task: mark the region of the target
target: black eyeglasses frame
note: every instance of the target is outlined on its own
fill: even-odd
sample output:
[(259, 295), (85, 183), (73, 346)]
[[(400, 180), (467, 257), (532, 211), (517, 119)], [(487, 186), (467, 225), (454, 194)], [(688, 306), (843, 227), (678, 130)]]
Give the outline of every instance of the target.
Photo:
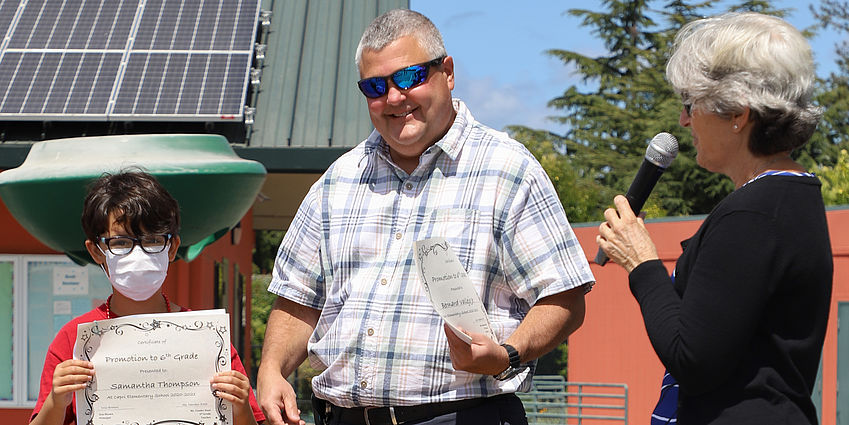
[[(152, 235), (145, 235), (139, 238), (128, 236), (98, 237), (98, 242), (102, 243), (112, 254), (119, 256), (127, 255), (132, 252), (135, 247), (138, 246), (146, 253), (151, 254), (155, 254), (163, 252), (169, 245), (173, 234), (167, 233), (166, 234)], [(149, 250), (149, 247), (144, 246), (141, 239), (147, 236), (165, 236), (165, 242), (160, 249), (156, 248)], [(133, 242), (132, 246), (126, 253), (116, 253), (110, 245), (110, 241), (119, 239), (127, 239)]]

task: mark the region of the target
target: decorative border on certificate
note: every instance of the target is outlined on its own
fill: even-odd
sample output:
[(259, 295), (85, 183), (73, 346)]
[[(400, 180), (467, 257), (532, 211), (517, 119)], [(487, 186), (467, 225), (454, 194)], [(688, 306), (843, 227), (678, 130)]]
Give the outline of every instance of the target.
[(75, 357), (95, 363), (95, 375), (86, 388), (77, 392), (77, 423), (88, 425), (113, 424), (131, 425), (148, 424), (203, 425), (229, 425), (233, 423), (231, 405), (215, 395), (208, 382), (215, 373), (230, 369), (229, 316), (222, 309), (150, 315), (128, 316), (78, 325), (77, 339), (74, 349)]

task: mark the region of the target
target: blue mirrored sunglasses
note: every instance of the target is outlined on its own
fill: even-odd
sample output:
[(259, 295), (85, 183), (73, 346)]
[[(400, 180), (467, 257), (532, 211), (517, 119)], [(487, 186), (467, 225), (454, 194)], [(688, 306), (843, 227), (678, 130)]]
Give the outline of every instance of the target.
[(443, 56), (427, 62), (410, 66), (396, 71), (389, 76), (371, 77), (360, 80), (357, 84), (361, 92), (368, 98), (377, 98), (386, 94), (388, 90), (388, 79), (392, 79), (393, 83), (400, 89), (404, 90), (412, 88), (424, 83), (427, 79), (430, 67), (440, 65), (445, 57)]

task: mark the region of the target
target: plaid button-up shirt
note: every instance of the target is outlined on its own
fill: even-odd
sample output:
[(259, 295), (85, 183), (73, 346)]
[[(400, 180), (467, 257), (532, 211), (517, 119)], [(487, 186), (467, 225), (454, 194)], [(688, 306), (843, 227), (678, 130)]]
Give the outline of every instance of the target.
[(453, 369), (441, 319), (429, 301), (414, 267), (414, 241), (439, 236), (447, 238), (475, 285), (499, 341), (503, 341), (516, 329), (532, 305), (539, 299), (593, 282), (591, 271), (549, 178), (538, 162), (521, 143), (476, 122), (462, 101), (454, 100), (457, 117), (446, 135), (422, 155), (418, 167), (409, 175), (392, 163), (385, 143), (377, 132), (338, 159), (309, 190), (280, 246), (269, 291), (322, 312), (308, 344), (310, 364), (323, 372), (312, 380), (315, 394), (342, 407), (411, 405), (486, 396), (515, 391), (530, 384), (530, 372), (525, 372), (506, 382)]

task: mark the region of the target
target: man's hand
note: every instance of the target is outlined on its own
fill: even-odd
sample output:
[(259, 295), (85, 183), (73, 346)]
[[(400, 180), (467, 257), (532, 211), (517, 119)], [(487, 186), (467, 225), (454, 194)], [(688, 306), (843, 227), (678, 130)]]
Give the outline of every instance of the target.
[(273, 370), (264, 370), (261, 366), (258, 375), (258, 384), (257, 388), (259, 404), (266, 417), (268, 425), (305, 425), (305, 421), (300, 419), (300, 411), (297, 406), (296, 395), (293, 388), (289, 383), (280, 373)]
[[(582, 325), (585, 313), (584, 287), (578, 287), (542, 298), (531, 308), (516, 330), (504, 342), (514, 346), (519, 353), (521, 362), (526, 363), (536, 359), (550, 351)], [(448, 342), (453, 367), (457, 370), (488, 375), (497, 375), (509, 366), (509, 356), (505, 348), (481, 333), (464, 332), (472, 337), (470, 345), (454, 334), (448, 326), (444, 324), (444, 329)]]
[(456, 335), (446, 323), (443, 328), (447, 338), (453, 367), (458, 370), (485, 375), (496, 375), (502, 372), (509, 364), (508, 354), (504, 348), (484, 334), (462, 331), (472, 337), (471, 343), (467, 343)]
[(258, 401), (269, 425), (305, 425), (304, 421), (300, 419), (300, 412), (297, 407), (295, 391), (285, 377), (297, 368), (307, 356), (307, 342), (320, 316), (320, 310), (313, 309), (278, 296), (269, 315), (263, 347), (261, 364), (258, 371), (257, 385)]

